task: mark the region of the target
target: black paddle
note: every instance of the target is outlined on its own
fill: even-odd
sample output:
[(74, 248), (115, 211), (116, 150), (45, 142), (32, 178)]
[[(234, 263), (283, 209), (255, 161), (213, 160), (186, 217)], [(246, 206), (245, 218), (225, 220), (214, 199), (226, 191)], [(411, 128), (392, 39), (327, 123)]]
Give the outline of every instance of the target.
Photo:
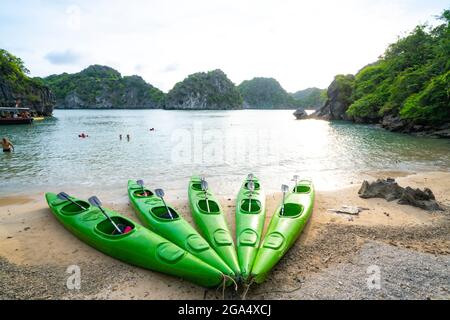
[(143, 196), (145, 197), (147, 194), (145, 190), (144, 183), (145, 182), (141, 179), (142, 180), (137, 180), (136, 183), (141, 187), (142, 187)]
[(166, 208), (167, 212), (169, 215), (171, 219), (175, 219), (174, 218), (166, 203), (165, 204), (164, 198), (163, 198), (165, 194), (163, 189), (156, 189), (155, 192), (156, 195), (162, 200), (164, 205)]
[(87, 210), (87, 209), (83, 207), (83, 206), (72, 200), (68, 194), (64, 192), (60, 192), (57, 196), (58, 198), (62, 200), (66, 200), (74, 204), (79, 207), (83, 210)]
[(208, 188), (208, 184), (204, 177), (202, 177), (201, 180), (201, 187), (205, 194), (205, 197), (207, 208), (208, 213), (210, 213), (209, 201), (208, 200), (207, 194)]
[(285, 195), (289, 190), (289, 186), (285, 185), (283, 185), (282, 184), (281, 189), (283, 193), (283, 200), (282, 204), (281, 215), (284, 216), (285, 199)]
[(96, 196), (93, 196), (88, 199), (88, 200), (90, 204), (100, 209), (100, 210), (106, 217), (109, 220), (116, 230), (118, 232), (121, 234), (123, 234), (122, 230), (121, 230), (109, 216), (102, 207), (102, 203), (101, 202)]
[(253, 181), (250, 181), (247, 183), (247, 187), (250, 192), (249, 197), (249, 207), (248, 211), (251, 212), (251, 201), (252, 193), (255, 189), (255, 183)]

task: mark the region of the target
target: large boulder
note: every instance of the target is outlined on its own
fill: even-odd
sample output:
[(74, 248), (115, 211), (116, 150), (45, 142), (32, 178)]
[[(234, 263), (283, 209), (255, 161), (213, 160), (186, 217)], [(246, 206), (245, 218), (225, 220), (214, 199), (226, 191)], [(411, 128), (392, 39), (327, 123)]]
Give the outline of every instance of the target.
[(306, 114), (305, 110), (301, 109), (297, 109), (293, 114), (296, 118), (297, 120), (301, 120), (309, 118), (308, 117), (307, 112)]

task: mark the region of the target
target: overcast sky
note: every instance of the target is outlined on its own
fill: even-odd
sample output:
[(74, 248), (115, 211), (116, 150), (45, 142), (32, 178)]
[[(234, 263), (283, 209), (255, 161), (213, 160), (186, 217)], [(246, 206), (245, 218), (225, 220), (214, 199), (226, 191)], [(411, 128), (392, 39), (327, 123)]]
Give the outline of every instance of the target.
[(316, 0), (312, 1), (288, 0), (105, 0), (96, 1), (81, 0), (0, 0), (0, 46), (23, 59), (33, 76), (45, 76), (56, 73), (77, 72), (91, 64), (109, 65), (125, 75), (139, 74), (150, 83), (167, 92), (176, 83), (192, 73), (221, 68), (236, 85), (244, 80), (259, 76), (276, 78), (286, 90), (292, 92), (312, 86), (326, 88), (335, 75), (341, 73), (355, 73), (366, 64), (374, 61), (396, 37), (413, 29), (415, 25), (426, 22), (435, 23), (434, 16), (439, 14), (449, 5), (448, 0), (339, 0)]

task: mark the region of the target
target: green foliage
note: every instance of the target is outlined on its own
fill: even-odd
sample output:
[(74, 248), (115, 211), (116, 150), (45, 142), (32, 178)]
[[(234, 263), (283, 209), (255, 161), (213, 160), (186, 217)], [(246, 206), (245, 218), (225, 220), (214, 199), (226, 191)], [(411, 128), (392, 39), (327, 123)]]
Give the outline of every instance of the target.
[(130, 76), (122, 77), (119, 72), (107, 66), (93, 65), (78, 73), (72, 74), (65, 73), (58, 75), (52, 75), (42, 80), (51, 88), (59, 102), (62, 103), (68, 95), (75, 94), (82, 100), (84, 105), (80, 107), (96, 107), (100, 103), (99, 100), (106, 101), (111, 104), (113, 108), (134, 107), (162, 107), (164, 103), (164, 93), (158, 89), (145, 82), (140, 76)]
[(348, 87), (343, 94), (351, 103), (347, 111), (348, 115), (355, 118), (377, 119), (389, 114), (395, 116), (399, 115), (403, 119), (411, 122), (432, 125), (439, 125), (449, 121), (450, 116), (449, 105), (449, 92), (448, 72), (450, 68), (450, 10), (446, 10), (440, 18), (444, 23), (432, 29), (425, 26), (418, 26), (408, 35), (389, 46), (384, 55), (375, 63), (365, 67), (355, 76), (354, 89), (351, 93)]
[(307, 88), (309, 89), (302, 90), (292, 94), (292, 97), (296, 100), (298, 107), (305, 109), (317, 109), (321, 107), (325, 102), (327, 98), (327, 94), (326, 90), (317, 88)]
[(282, 88), (278, 81), (272, 78), (263, 78), (254, 78), (250, 80), (243, 81), (238, 87), (239, 91), (244, 99), (244, 103), (250, 108), (273, 109), (293, 109), (299, 106), (295, 99)]
[(29, 104), (33, 105), (41, 103), (43, 97), (39, 94), (45, 87), (43, 83), (36, 79), (29, 78), (27, 75), (29, 71), (25, 66), (22, 60), (3, 49), (0, 49), (0, 86), (9, 92), (8, 98), (5, 91), (0, 97), (0, 104), (6, 106), (10, 106), (15, 104), (13, 97), (20, 98), (25, 105)]

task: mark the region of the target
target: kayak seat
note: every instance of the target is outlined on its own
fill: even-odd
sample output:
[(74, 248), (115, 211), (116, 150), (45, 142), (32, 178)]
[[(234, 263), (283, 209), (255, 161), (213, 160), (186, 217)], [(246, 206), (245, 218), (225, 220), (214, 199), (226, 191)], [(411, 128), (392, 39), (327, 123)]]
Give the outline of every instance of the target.
[(242, 213), (249, 214), (257, 214), (261, 212), (261, 202), (257, 200), (251, 199), (251, 201), (248, 199), (244, 199), (243, 201), (242, 199), (240, 206), (240, 210)]
[(201, 183), (192, 183), (191, 188), (194, 190), (199, 191), (203, 191), (201, 187)]
[(244, 229), (239, 236), (239, 244), (243, 246), (255, 246), (258, 239), (258, 235), (257, 234), (254, 230), (250, 229)]
[[(260, 183), (258, 182), (254, 182), (255, 190), (260, 190)], [(245, 183), (245, 187), (248, 191), (248, 183), (249, 182)]]
[[(131, 232), (126, 233), (128, 234), (119, 234), (113, 225), (109, 220), (105, 218), (105, 219), (97, 224), (95, 228), (100, 233), (107, 236), (111, 236), (113, 238), (118, 237), (122, 237), (131, 233)], [(121, 230), (124, 230), (128, 225), (131, 229), (135, 229), (135, 225), (130, 221), (129, 220), (122, 217), (116, 216), (115, 217), (111, 217), (111, 220), (118, 226), (122, 226)]]
[(145, 198), (152, 197), (154, 195), (150, 190), (146, 189), (144, 189), (144, 190), (146, 194), (145, 197), (142, 190), (142, 188), (139, 190), (137, 190), (133, 192), (133, 196), (139, 198)]
[(282, 234), (277, 232), (270, 233), (272, 234), (267, 235), (264, 241), (263, 246), (265, 248), (276, 250), (280, 249), (283, 244), (285, 240), (283, 235)]
[[(198, 206), (202, 211), (203, 213), (210, 214), (218, 214), (220, 213), (220, 209), (218, 204), (214, 201), (210, 200), (208, 200), (208, 204), (207, 206), (206, 200), (199, 200), (198, 205)], [(208, 209), (208, 205), (209, 207), (209, 212)]]
[(178, 214), (173, 208), (169, 207), (170, 215), (168, 212), (166, 207), (164, 206), (158, 206), (160, 207), (155, 207), (150, 210), (151, 213), (156, 217), (160, 219), (168, 220), (172, 220), (180, 218)]
[(231, 237), (227, 231), (223, 229), (217, 229), (214, 233), (214, 239), (218, 246), (228, 246), (233, 244)]
[[(304, 207), (301, 205), (294, 203), (286, 203), (284, 207), (284, 212), (283, 216), (280, 217), (285, 218), (293, 218), (297, 217), (303, 213)], [(281, 209), (280, 211), (280, 216), (281, 214)]]
[(294, 192), (297, 193), (302, 193), (307, 194), (311, 192), (311, 187), (307, 185), (299, 185), (295, 188)]
[(173, 244), (168, 242), (167, 242), (160, 244), (157, 249), (157, 257), (167, 263), (174, 264), (183, 258), (183, 257), (186, 253), (185, 251)]
[(196, 252), (201, 252), (209, 249), (209, 246), (207, 242), (202, 238), (199, 235), (193, 234), (187, 238), (187, 244), (189, 248)]
[[(76, 215), (86, 211), (81, 208), (73, 203), (69, 202), (68, 203), (68, 204), (61, 208), (61, 213), (65, 215), (70, 216)], [(85, 208), (88, 209), (90, 208), (90, 204), (84, 201), (78, 200), (75, 201), (75, 202)]]

